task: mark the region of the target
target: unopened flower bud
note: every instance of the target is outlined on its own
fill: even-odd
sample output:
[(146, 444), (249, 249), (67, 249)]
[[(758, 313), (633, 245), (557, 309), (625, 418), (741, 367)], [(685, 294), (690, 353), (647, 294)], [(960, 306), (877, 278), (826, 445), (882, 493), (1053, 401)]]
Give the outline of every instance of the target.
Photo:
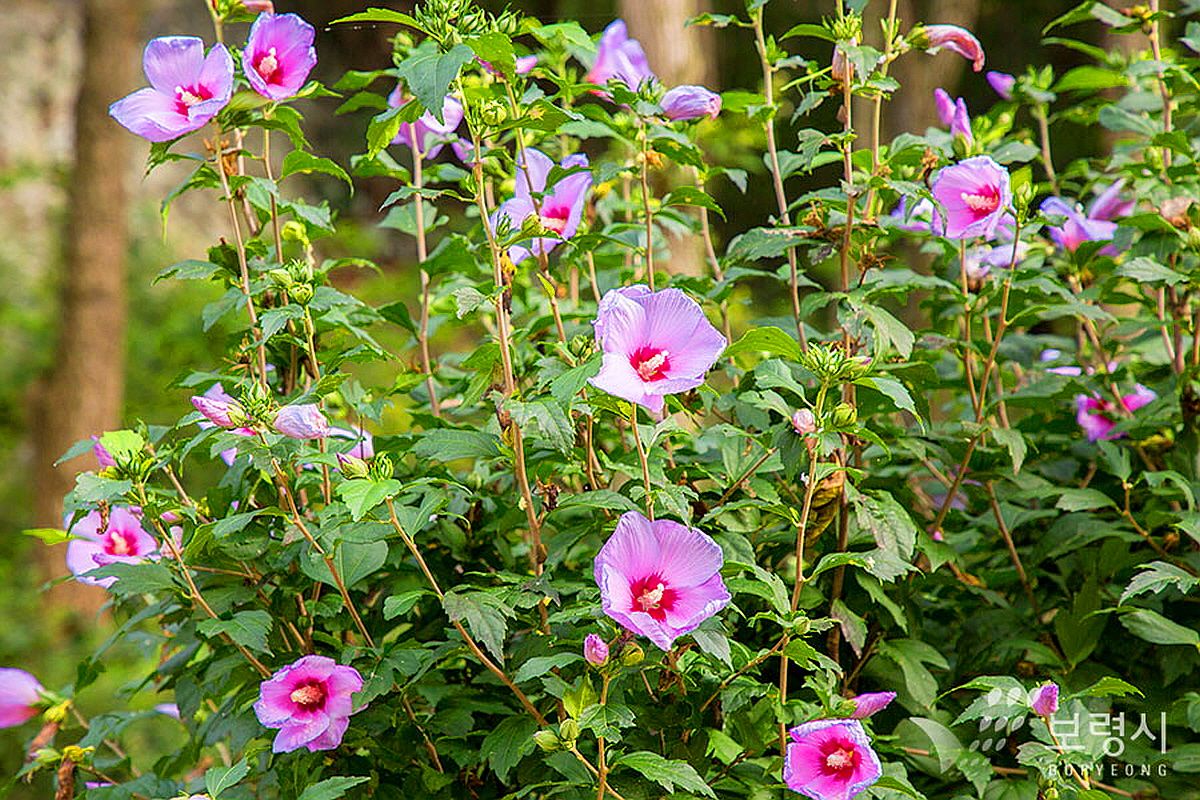
[(288, 290), (289, 297), (295, 302), (300, 305), (307, 305), (312, 299), (314, 292), (313, 288), (310, 284), (304, 283), (292, 285)]
[(660, 104), (665, 116), (671, 120), (691, 120), (707, 116), (712, 119), (716, 118), (722, 108), (722, 97), (703, 86), (689, 85), (673, 87), (664, 95)]
[(245, 10), (251, 13), (274, 13), (274, 8), (272, 0), (241, 0)]
[(93, 445), (93, 453), (101, 468), (111, 467), (115, 467), (116, 463), (109, 451), (99, 442), (99, 437), (92, 435)]
[(573, 719), (569, 718), (560, 723), (559, 732), (560, 739), (569, 746), (573, 742), (579, 737), (580, 729), (578, 722)]
[(317, 404), (299, 404), (282, 407), (276, 414), (272, 424), (275, 430), (291, 438), (306, 440), (323, 438), (329, 435), (329, 423)]
[(388, 480), (394, 475), (394, 467), (390, 458), (385, 454), (379, 454), (374, 457), (370, 465), (369, 472), (369, 477), (377, 481)]
[(281, 268), (275, 268), (268, 271), (268, 275), (276, 285), (285, 288), (291, 286), (294, 282), (292, 275), (288, 270)]
[(846, 403), (840, 403), (833, 409), (832, 420), (834, 428), (847, 428), (853, 426), (857, 421), (857, 414), (854, 407)]
[(369, 472), (369, 464), (361, 458), (341, 453), (336, 456), (339, 464), (339, 468), (343, 475), (348, 478), (364, 478), (368, 476)]
[(483, 104), (480, 110), (480, 117), (484, 124), (492, 127), (496, 127), (505, 123), (509, 117), (508, 109), (502, 104), (495, 101), (491, 101)]
[(795, 412), (791, 419), (793, 428), (798, 435), (802, 437), (806, 437), (816, 432), (816, 420), (811, 410), (807, 409), (800, 409)]
[(62, 753), (63, 758), (68, 759), (76, 763), (81, 763), (85, 761), (90, 754), (94, 752), (95, 747), (81, 747), (77, 745), (69, 745), (63, 748)]
[(607, 643), (598, 635), (593, 633), (588, 635), (585, 639), (584, 644), (584, 656), (588, 663), (597, 667), (602, 666), (608, 661), (609, 655), (609, 649)]
[(1193, 228), (1188, 229), (1185, 235), (1185, 237), (1189, 247), (1196, 250), (1200, 250), (1200, 228)]
[(623, 666), (630, 667), (636, 666), (642, 662), (644, 658), (644, 652), (638, 644), (634, 643), (629, 643), (621, 653), (621, 662)]
[(292, 219), (283, 225), (281, 231), (281, 237), (285, 240), (297, 242), (307, 246), (309, 241), (306, 230), (303, 224)]
[(555, 752), (562, 749), (562, 742), (557, 734), (550, 730), (539, 730), (532, 735), (537, 745), (545, 752)]
[(1053, 682), (1042, 685), (1033, 691), (1031, 699), (1031, 706), (1034, 712), (1040, 716), (1046, 717), (1051, 716), (1058, 710), (1059, 702), (1059, 686)]
[(69, 708), (69, 701), (64, 700), (46, 709), (43, 715), (48, 722), (62, 722), (66, 718)]

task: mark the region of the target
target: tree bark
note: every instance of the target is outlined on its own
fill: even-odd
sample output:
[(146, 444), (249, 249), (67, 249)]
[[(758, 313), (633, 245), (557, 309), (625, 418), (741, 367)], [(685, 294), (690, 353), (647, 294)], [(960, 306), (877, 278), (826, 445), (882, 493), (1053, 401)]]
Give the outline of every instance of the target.
[[(134, 138), (112, 121), (107, 112), (109, 103), (136, 87), (142, 3), (138, 0), (83, 0), (83, 61), (75, 110), (74, 163), (68, 196), (58, 333), (54, 365), (35, 390), (33, 418), (35, 498), (35, 524), (44, 527), (62, 527), (63, 497), (73, 486), (77, 470), (97, 467), (93, 456), (79, 457), (56, 468), (52, 465), (75, 441), (119, 426), (124, 390), (128, 186)], [(71, 581), (53, 589), (52, 602), (68, 604), (78, 612), (94, 612), (104, 600), (104, 592)], [(39, 570), (47, 580), (65, 574), (64, 546), (36, 549)]]

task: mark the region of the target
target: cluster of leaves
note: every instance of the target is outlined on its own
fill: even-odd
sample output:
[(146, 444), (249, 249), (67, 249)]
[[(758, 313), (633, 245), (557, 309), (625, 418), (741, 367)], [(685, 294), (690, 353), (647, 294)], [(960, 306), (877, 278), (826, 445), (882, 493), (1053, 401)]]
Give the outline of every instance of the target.
[[(1194, 128), (1200, 26), (1168, 45), (1161, 31), (1181, 24), (1165, 11), (1118, 12), (1089, 0), (1054, 26), (1097, 20), (1119, 33), (1148, 32), (1153, 54), (1105, 51), (1055, 36), (1098, 61), (1060, 76), (1032, 69), (1008, 99), (974, 120), (971, 148), (1013, 171), (1017, 236), (1029, 249), (983, 279), (966, 281), (966, 248), (902, 229), (886, 211), (928, 198), (931, 172), (964, 156), (964, 144), (937, 128), (871, 146), (863, 119), (834, 132), (795, 127), (820, 103), (884, 102), (901, 87), (886, 72), (895, 57), (922, 58), (890, 19), (882, 50), (859, 44), (859, 2), (825, 25), (801, 24), (777, 39), (763, 30), (763, 0), (697, 23), (752, 29), (765, 74), (788, 81), (725, 95), (724, 123), (762, 132), (780, 215), (721, 244), (712, 240), (708, 215), (724, 213), (707, 189), (724, 179), (749, 192), (746, 172), (709, 164), (694, 124), (665, 121), (656, 88), (608, 85), (609, 103), (580, 77), (596, 46), (581, 26), (489, 15), (465, 0), (430, 0), (414, 15), (372, 8), (343, 21), (400, 24), (394, 68), (348, 74), (337, 86), (346, 113), (371, 109), (363, 154), (344, 167), (310, 152), (294, 107), (235, 102), (218, 118), (225, 134), (216, 157), (153, 147), (150, 166), (187, 159), (196, 167), (177, 192), (211, 190), (231, 208), (240, 235), (161, 277), (220, 282), (229, 288), (201, 320), (241, 326), (230, 342), (232, 368), (183, 377), (187, 390), (221, 379), (260, 423), (280, 404), (320, 402), (331, 416), (378, 431), (366, 470), (338, 470), (350, 440), (295, 441), (259, 425), (256, 437), (194, 427), (200, 415), (102, 437), (118, 466), (80, 476), (72, 509), (136, 504), (160, 536), (163, 559), (105, 567), (122, 636), (141, 636), (161, 657), (132, 687), (176, 702), (189, 745), (151, 765), (110, 746), (140, 716), (116, 711), (93, 720), (74, 751), (42, 749), (25, 773), (78, 762), (80, 797), (160, 797), (201, 790), (215, 798), (458, 797), (762, 797), (781, 788), (783, 730), (808, 719), (848, 715), (855, 692), (893, 690), (899, 700), (869, 721), (885, 771), (868, 796), (930, 799), (1141, 796), (1194, 797), (1200, 723), (1200, 634), (1197, 629), (1200, 366), (1200, 184)], [(600, 670), (583, 660), (583, 637), (621, 633), (602, 613), (591, 561), (621, 513), (640, 508), (702, 529), (721, 545), (732, 604), (665, 653), (632, 641)], [(590, 326), (603, 291), (656, 279), (701, 300), (732, 342), (704, 387), (670, 398), (659, 422), (587, 384), (601, 364)], [(327, 206), (288, 197), (281, 186), (292, 173), (395, 181), (383, 224), (419, 239), (424, 295), (372, 307), (329, 285), (330, 270), (366, 261), (317, 257), (335, 223)], [(252, 708), (265, 675), (313, 651), (355, 667), (366, 681), (340, 748), (275, 754)], [(511, 263), (506, 250), (545, 231), (486, 225), (525, 147), (561, 157), (586, 149), (596, 185), (582, 230), (547, 257)], [(1064, 253), (1043, 237), (1034, 197), (1078, 197), (1121, 176), (1139, 203), (1114, 236)], [(427, 111), (440, 117), (447, 93), (463, 101), (470, 166), (445, 158), (409, 170), (396, 134)], [(1116, 400), (1140, 382), (1159, 398), (1136, 413), (1115, 416), (1114, 438), (1089, 443), (1074, 420), (1076, 394)], [(1004, 744), (986, 731), (1028, 714), (1027, 689), (1048, 679), (1064, 686), (1061, 720), (1078, 722), (1068, 747), (1045, 726), (1009, 726)], [(1113, 132), (1112, 153), (1054, 172), (1050, 135), (1086, 123)], [(249, 174), (249, 127), (284, 133), (291, 145), (278, 176)], [(732, 331), (732, 310), (765, 283), (792, 300), (791, 318), (755, 312), (749, 330)], [(852, 67), (849, 78), (787, 53), (788, 39), (814, 36), (842, 49)], [(685, 274), (662, 271), (671, 235), (703, 237), (708, 257)], [(1088, 721), (1140, 718), (1167, 725), (1163, 742), (1097, 733)], [(188, 465), (236, 447), (238, 456), (215, 486), (187, 486)], [(383, 328), (402, 329), (427, 356), (418, 369), (380, 342)], [(437, 352), (438, 330), (473, 330), (482, 343), (471, 352)], [(82, 665), (66, 698), (83, 693), (103, 668), (105, 647)], [(392, 367), (390, 385), (362, 386), (355, 370), (368, 362)], [(789, 177), (830, 175), (824, 189), (788, 197)], [(830, 260), (839, 266), (836, 285), (822, 286), (803, 274)], [(530, 44), (539, 58), (532, 75), (517, 74), (516, 56)], [(812, 410), (816, 432), (800, 436), (791, 420), (798, 409)], [(399, 78), (412, 100), (392, 109), (385, 97)], [(1047, 371), (1048, 349), (1079, 370)], [(82, 788), (89, 770), (119, 785)], [(785, 122), (777, 91), (797, 109)]]

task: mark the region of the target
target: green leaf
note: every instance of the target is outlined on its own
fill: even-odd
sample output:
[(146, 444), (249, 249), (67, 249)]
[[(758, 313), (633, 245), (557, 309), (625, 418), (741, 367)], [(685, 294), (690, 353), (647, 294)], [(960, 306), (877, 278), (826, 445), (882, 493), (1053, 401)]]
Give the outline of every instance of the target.
[(253, 650), (270, 654), (267, 639), (272, 627), (273, 621), (270, 613), (260, 610), (239, 611), (229, 619), (210, 619), (199, 622), (197, 628), (201, 634), (211, 638), (226, 634), (236, 643)]
[(304, 318), (304, 308), (295, 304), (289, 304), (284, 306), (267, 310), (260, 317), (263, 341), (267, 341), (285, 327), (288, 321), (296, 321)]
[(676, 786), (684, 790), (708, 797), (715, 797), (714, 792), (689, 763), (669, 760), (655, 753), (647, 751), (639, 751), (622, 756), (612, 763), (613, 768), (620, 766), (633, 769), (648, 779), (653, 780), (669, 792), (673, 792)]
[(408, 88), (426, 110), (430, 112), (439, 122), (443, 122), (442, 109), (445, 97), (448, 93), (450, 85), (458, 75), (462, 66), (474, 58), (471, 48), (464, 44), (458, 44), (446, 53), (418, 50), (401, 62), (397, 69), (397, 75), (406, 82)]
[(705, 208), (716, 213), (725, 219), (726, 215), (713, 198), (698, 188), (689, 186), (681, 186), (671, 191), (662, 202), (662, 206), (683, 205)]
[(726, 348), (722, 358), (727, 358), (745, 352), (765, 352), (794, 361), (798, 360), (802, 352), (798, 343), (790, 336), (781, 329), (776, 327), (763, 327), (749, 329), (743, 336)]
[[(386, 563), (389, 549), (386, 541), (362, 542), (341, 541), (337, 544), (333, 554), (333, 563), (346, 587), (351, 588), (359, 581), (379, 570)], [(338, 586), (325, 560), (313, 550), (308, 550), (301, 562), (301, 567), (305, 574), (330, 586)]]
[(912, 397), (907, 388), (900, 381), (893, 378), (878, 376), (869, 376), (853, 381), (859, 385), (873, 389), (885, 395), (900, 409), (908, 412), (920, 419), (919, 415)]
[(337, 487), (337, 494), (349, 508), (354, 521), (358, 521), (370, 511), (384, 502), (388, 497), (392, 497), (401, 491), (402, 485), (398, 481), (391, 479), (376, 481), (365, 478), (357, 478), (341, 482)]
[(594, 356), (581, 365), (568, 370), (554, 378), (549, 385), (550, 394), (562, 405), (569, 408), (573, 399), (587, 385), (587, 381), (598, 373), (600, 368), (602, 359), (598, 356)]
[(578, 653), (565, 652), (547, 656), (532, 657), (522, 664), (513, 678), (514, 683), (518, 683), (545, 675), (555, 668), (559, 668), (583, 659)]
[(1188, 281), (1188, 277), (1155, 261), (1149, 257), (1141, 256), (1120, 264), (1117, 269), (1117, 274), (1130, 278), (1140, 283), (1165, 283), (1172, 286)]
[(39, 538), (47, 545), (51, 546), (63, 543), (79, 537), (73, 535), (64, 530), (51, 528), (36, 528), (32, 529), (23, 529), (22, 534)]
[(1183, 626), (1166, 618), (1154, 611), (1146, 609), (1139, 610), (1121, 615), (1120, 621), (1131, 633), (1151, 643), (1163, 645), (1189, 645), (1200, 648), (1200, 634), (1195, 629)]
[[(359, 12), (335, 20), (330, 24), (356, 23), (367, 22), (374, 23), (381, 22), (402, 24), (424, 32), (424, 30), (414, 18), (407, 14), (384, 8), (369, 8), (365, 11)], [(312, 800), (310, 797), (305, 800)]]
[(1137, 574), (1128, 585), (1120, 597), (1119, 604), (1125, 604), (1129, 598), (1148, 592), (1156, 594), (1173, 585), (1181, 594), (1185, 594), (1191, 589), (1200, 584), (1200, 579), (1174, 565), (1161, 561), (1155, 561), (1142, 566), (1144, 571)]
[(1104, 697), (1134, 695), (1145, 696), (1138, 688), (1118, 678), (1110, 676), (1105, 676), (1080, 693), (1084, 696), (1095, 697)]
[(500, 455), (499, 439), (493, 434), (472, 430), (460, 430), (448, 428), (441, 428), (426, 432), (416, 444), (412, 450), (418, 458), (437, 460), (447, 462), (462, 459), (491, 458)]
[(1007, 449), (1013, 464), (1013, 475), (1019, 475), (1028, 448), (1021, 431), (1011, 428), (994, 428), (992, 434), (996, 441)]
[(511, 616), (511, 609), (502, 604), (498, 599), (483, 592), (473, 591), (460, 591), (455, 589), (446, 593), (443, 598), (443, 607), (451, 620), (459, 622), (466, 620), (472, 636), (482, 642), (487, 649), (500, 661), (504, 660), (503, 644), (507, 629), (506, 616)]
[[(374, 116), (368, 124), (367, 133), (367, 157), (376, 158), (397, 136), (403, 123), (407, 121), (411, 122), (418, 118), (423, 110), (418, 102), (414, 101), (409, 102), (398, 108), (392, 108)], [(406, 118), (415, 115), (414, 119)]]
[(602, 489), (567, 495), (559, 495), (558, 509), (578, 507), (605, 509), (624, 512), (639, 509), (638, 505), (628, 498), (612, 490)]
[(341, 797), (351, 788), (369, 780), (369, 777), (332, 777), (306, 787), (297, 800), (335, 800)]
[(512, 716), (504, 719), (485, 736), (480, 746), (479, 757), (487, 761), (502, 782), (507, 782), (510, 771), (519, 763), (522, 758), (533, 751), (535, 743), (532, 736), (538, 727), (535, 721), (528, 716)]
[(83, 503), (97, 503), (103, 501), (111, 502), (121, 500), (132, 488), (132, 482), (128, 480), (113, 480), (101, 477), (94, 473), (87, 472), (76, 475), (76, 484), (73, 494), (74, 498)]
[(107, 589), (112, 593), (124, 596), (157, 592), (165, 589), (170, 590), (176, 588), (172, 573), (166, 565), (160, 562), (146, 560), (136, 563), (114, 563), (89, 571), (89, 577), (96, 578), (114, 577), (118, 579)]
[(1128, 83), (1128, 79), (1118, 72), (1090, 65), (1083, 65), (1069, 70), (1050, 90), (1056, 93), (1070, 91), (1082, 91), (1093, 92), (1103, 89), (1124, 86)]
[(952, 731), (937, 721), (921, 717), (914, 717), (909, 720), (915, 725), (929, 738), (938, 761), (939, 769), (944, 773), (948, 772), (954, 765), (962, 751), (962, 745)]
[(899, 559), (907, 560), (911, 557), (917, 540), (918, 530), (908, 513), (887, 490), (874, 490), (866, 492), (856, 492), (853, 498), (855, 510), (855, 521), (860, 528), (870, 533), (878, 546)]
[(1115, 502), (1101, 491), (1089, 488), (1079, 489), (1072, 488), (1062, 490), (1060, 498), (1055, 504), (1056, 508), (1066, 511), (1081, 511), (1107, 507), (1116, 507)]
[(433, 594), (428, 589), (416, 589), (386, 598), (383, 607), (383, 615), (386, 620), (390, 620), (398, 616), (406, 615), (421, 597)]
[(343, 168), (329, 158), (319, 157), (299, 150), (295, 150), (287, 154), (283, 161), (280, 179), (293, 174), (319, 172), (344, 180), (353, 192), (353, 184), (349, 176)]
[(108, 431), (100, 436), (99, 442), (118, 463), (125, 461), (141, 453), (145, 445), (145, 439), (139, 434), (131, 430)]
[(833, 32), (821, 25), (813, 24), (799, 24), (792, 27), (779, 38), (784, 39), (798, 36), (802, 36), (818, 38), (831, 42), (836, 42), (837, 40)]
[(505, 34), (495, 31), (467, 39), (466, 43), (479, 59), (490, 64), (492, 68), (503, 74), (506, 79), (510, 81), (514, 80), (516, 69), (515, 56), (511, 40)]
[(213, 767), (207, 770), (204, 775), (207, 792), (213, 800), (218, 800), (221, 793), (237, 784), (248, 774), (250, 767), (245, 758), (234, 765), (229, 767)]
[(524, 403), (509, 399), (507, 407), (513, 419), (527, 432), (532, 428), (539, 432), (544, 440), (555, 449), (564, 454), (570, 453), (575, 441), (575, 428), (561, 405), (551, 400), (540, 400), (529, 403)]

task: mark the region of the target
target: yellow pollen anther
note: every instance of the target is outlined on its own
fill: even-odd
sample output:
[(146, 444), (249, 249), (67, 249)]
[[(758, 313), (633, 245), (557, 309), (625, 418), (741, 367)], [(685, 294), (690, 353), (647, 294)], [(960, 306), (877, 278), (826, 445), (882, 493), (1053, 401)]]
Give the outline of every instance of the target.
[(853, 755), (849, 750), (840, 749), (830, 754), (826, 758), (826, 765), (831, 768), (837, 770), (845, 769), (853, 764)]

